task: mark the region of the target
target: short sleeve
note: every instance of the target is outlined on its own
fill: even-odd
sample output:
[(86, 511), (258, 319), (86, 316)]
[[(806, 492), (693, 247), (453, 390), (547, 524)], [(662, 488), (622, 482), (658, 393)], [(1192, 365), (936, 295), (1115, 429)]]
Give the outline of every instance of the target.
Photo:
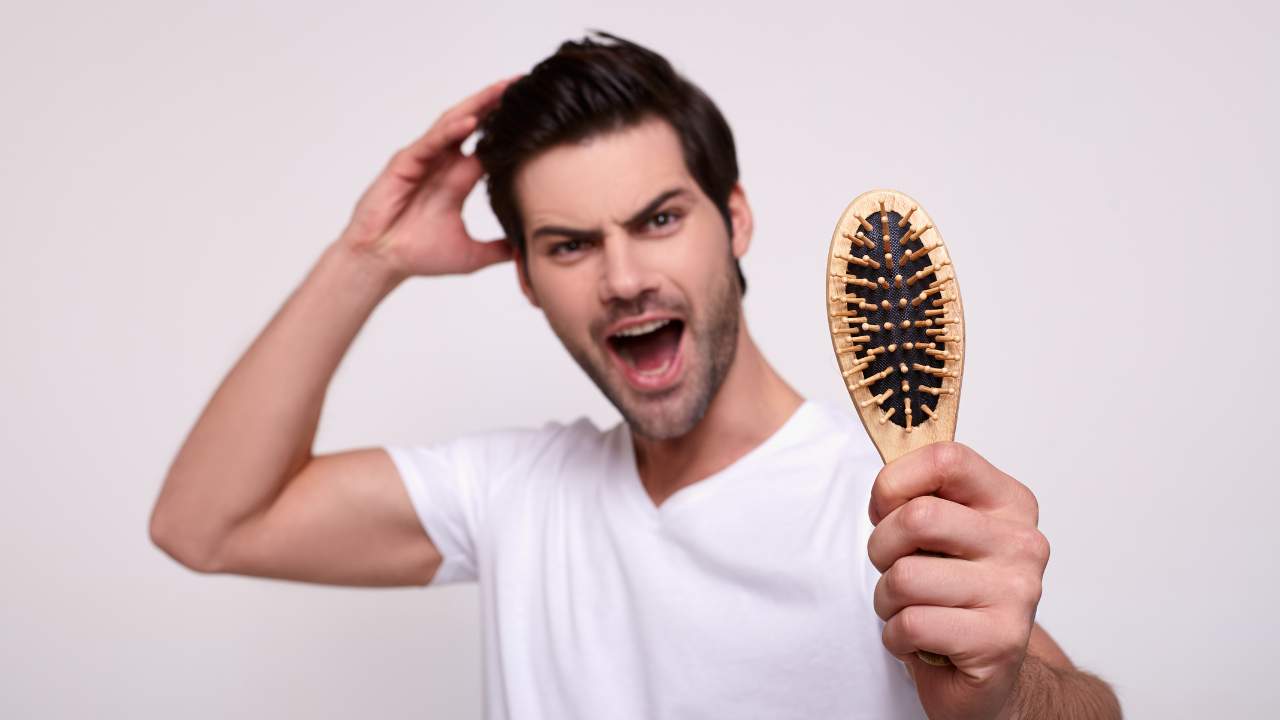
[(385, 445), (381, 448), (388, 453), (397, 469), (421, 524), (442, 557), (442, 563), (429, 584), (435, 586), (477, 580), (477, 559), (485, 541), (485, 522), (490, 505), (509, 481), (527, 476), (527, 471), (564, 425), (551, 421), (540, 428), (506, 429), (466, 435), (440, 443), (421, 445)]

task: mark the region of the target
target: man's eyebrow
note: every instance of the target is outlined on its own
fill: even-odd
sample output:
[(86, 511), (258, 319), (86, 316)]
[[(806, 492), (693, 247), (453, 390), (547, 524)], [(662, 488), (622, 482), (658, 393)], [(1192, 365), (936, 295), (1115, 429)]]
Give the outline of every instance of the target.
[[(678, 187), (663, 191), (623, 223), (626, 227), (634, 227), (645, 220), (664, 203), (674, 197), (691, 194), (687, 188)], [(531, 240), (541, 236), (554, 235), (563, 236), (570, 239), (591, 239), (599, 237), (600, 230), (586, 230), (557, 226), (548, 225), (537, 228), (530, 236)]]

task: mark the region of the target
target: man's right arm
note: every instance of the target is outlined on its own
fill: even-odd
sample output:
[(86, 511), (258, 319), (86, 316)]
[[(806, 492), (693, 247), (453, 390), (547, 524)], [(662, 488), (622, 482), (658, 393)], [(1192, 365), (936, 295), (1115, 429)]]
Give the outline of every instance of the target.
[(481, 242), (470, 237), (461, 220), (462, 203), (483, 174), (478, 159), (461, 153), (460, 144), (498, 103), (509, 78), (486, 87), (444, 113), (426, 133), (396, 153), (360, 199), (349, 224), (225, 378), (201, 414), (172, 463), (150, 519), (152, 541), (184, 565), (201, 572), (223, 572), (344, 585), (426, 585), (441, 563), (440, 554), (425, 532), (390, 457), (381, 449), (371, 448), (314, 456), (312, 446), (327, 388), (340, 361), (375, 308), (399, 283), (411, 276), (467, 273), (512, 257), (505, 240)]
[(220, 385), (174, 460), (150, 520), (153, 541), (185, 566), (204, 572), (227, 572), (342, 584), (426, 584), (440, 561), (439, 555), (418, 522), (391, 459), (380, 449), (365, 449), (313, 457), (311, 449), (326, 389), (339, 362), (377, 304), (398, 284), (400, 278), (376, 258), (339, 244), (332, 245)]

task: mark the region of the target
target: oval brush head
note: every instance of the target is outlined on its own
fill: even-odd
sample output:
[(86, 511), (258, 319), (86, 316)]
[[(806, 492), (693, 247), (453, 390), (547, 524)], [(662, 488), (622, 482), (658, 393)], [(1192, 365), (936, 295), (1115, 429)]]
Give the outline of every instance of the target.
[[(963, 312), (954, 270), (941, 236), (928, 214), (910, 196), (891, 190), (873, 190), (857, 196), (841, 215), (831, 239), (825, 283), (827, 313), (833, 346), (846, 387), (863, 424), (885, 464), (922, 445), (954, 439), (962, 375), (964, 334)], [(919, 658), (933, 665), (949, 665), (946, 656), (919, 650)]]

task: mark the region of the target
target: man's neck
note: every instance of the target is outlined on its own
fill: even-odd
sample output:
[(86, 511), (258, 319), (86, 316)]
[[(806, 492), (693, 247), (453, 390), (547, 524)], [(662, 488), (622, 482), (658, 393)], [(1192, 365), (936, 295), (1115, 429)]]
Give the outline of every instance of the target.
[(666, 440), (651, 440), (632, 434), (640, 479), (656, 507), (677, 491), (727, 467), (770, 437), (787, 421), (803, 402), (803, 398), (769, 365), (750, 336), (743, 317), (739, 324), (736, 354), (731, 367), (702, 420), (686, 435)]

